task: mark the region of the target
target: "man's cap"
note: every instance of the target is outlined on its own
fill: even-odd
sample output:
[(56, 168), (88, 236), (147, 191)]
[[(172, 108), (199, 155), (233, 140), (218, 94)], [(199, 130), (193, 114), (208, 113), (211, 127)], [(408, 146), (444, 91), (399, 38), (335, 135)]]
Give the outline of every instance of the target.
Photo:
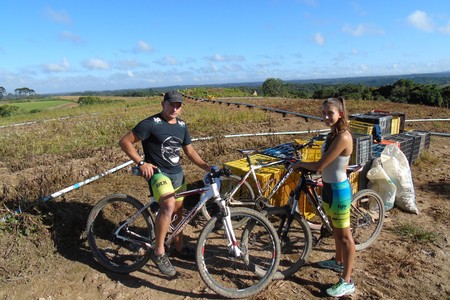
[(178, 92), (174, 90), (167, 92), (164, 95), (164, 101), (169, 101), (167, 102), (173, 103), (177, 102), (181, 103), (183, 102), (183, 98), (181, 94), (181, 93)]

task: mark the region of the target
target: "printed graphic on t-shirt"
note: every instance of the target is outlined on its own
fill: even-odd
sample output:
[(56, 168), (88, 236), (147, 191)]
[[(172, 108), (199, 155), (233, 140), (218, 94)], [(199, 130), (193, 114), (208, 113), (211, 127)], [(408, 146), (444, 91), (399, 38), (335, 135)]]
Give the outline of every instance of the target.
[(168, 162), (172, 165), (175, 166), (179, 165), (180, 159), (180, 154), (181, 148), (180, 146), (182, 143), (181, 139), (171, 136), (173, 137), (169, 137), (162, 143), (161, 148), (161, 153), (164, 160)]

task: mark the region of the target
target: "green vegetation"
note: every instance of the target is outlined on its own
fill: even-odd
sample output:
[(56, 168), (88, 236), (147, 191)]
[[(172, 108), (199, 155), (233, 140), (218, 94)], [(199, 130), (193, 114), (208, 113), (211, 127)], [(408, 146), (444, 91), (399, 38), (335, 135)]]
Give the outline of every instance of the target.
[(42, 99), (44, 100), (11, 101), (7, 104), (0, 105), (0, 117), (6, 117), (26, 114), (39, 112), (55, 108), (59, 106), (72, 103), (71, 101), (59, 99)]
[(276, 96), (283, 97), (317, 99), (323, 99), (331, 97), (342, 96), (347, 99), (360, 100), (367, 100), (390, 101), (399, 103), (420, 104), (431, 106), (444, 107), (450, 107), (450, 85), (425, 84), (417, 83), (410, 79), (401, 79), (392, 84), (388, 84), (380, 87), (376, 87), (359, 83), (324, 84), (310, 83), (284, 83), (281, 79), (269, 78), (263, 83), (262, 88), (264, 95), (272, 97)]
[(394, 228), (394, 232), (403, 238), (407, 239), (415, 243), (432, 243), (437, 241), (439, 236), (435, 232), (426, 230), (418, 225), (410, 223), (402, 224)]
[[(31, 154), (38, 155), (48, 154), (53, 155), (60, 155), (71, 153), (75, 156), (89, 156), (93, 149), (117, 147), (117, 143), (120, 137), (137, 124), (137, 122), (152, 114), (159, 112), (161, 108), (161, 96), (150, 98), (127, 98), (111, 101), (106, 105), (84, 105), (63, 109), (44, 111), (33, 114), (33, 120), (39, 124), (35, 126), (23, 126), (9, 129), (5, 128), (0, 136), (0, 144), (9, 146), (0, 148), (0, 155), (4, 163), (26, 157)], [(237, 110), (231, 114), (226, 110), (212, 110), (210, 105), (186, 105), (180, 118), (187, 120), (193, 136), (197, 137), (209, 135), (219, 128), (223, 132), (229, 130), (234, 132), (234, 127), (241, 124), (263, 122), (268, 116), (263, 111)], [(1, 118), (4, 124), (9, 124), (30, 121), (30, 115), (24, 115)], [(40, 124), (45, 121), (45, 129)]]

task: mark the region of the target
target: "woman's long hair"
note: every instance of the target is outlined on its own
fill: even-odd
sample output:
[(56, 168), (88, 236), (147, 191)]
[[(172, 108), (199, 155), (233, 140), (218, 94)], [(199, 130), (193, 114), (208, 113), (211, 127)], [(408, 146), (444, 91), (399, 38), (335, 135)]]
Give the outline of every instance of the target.
[(343, 97), (339, 97), (335, 98), (329, 98), (325, 100), (322, 104), (322, 107), (327, 106), (332, 106), (336, 107), (340, 114), (341, 112), (342, 114), (340, 119), (339, 117), (339, 119), (334, 127), (331, 131), (327, 136), (325, 143), (325, 152), (326, 152), (334, 139), (338, 134), (349, 130), (348, 120), (347, 113), (345, 105), (345, 102)]

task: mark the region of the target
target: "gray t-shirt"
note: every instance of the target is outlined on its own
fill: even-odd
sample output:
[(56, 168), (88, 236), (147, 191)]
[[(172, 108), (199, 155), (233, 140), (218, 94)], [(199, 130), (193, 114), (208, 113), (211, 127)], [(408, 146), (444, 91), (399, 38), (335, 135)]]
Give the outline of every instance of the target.
[(169, 124), (159, 113), (141, 121), (132, 129), (133, 133), (139, 138), (141, 139), (145, 156), (145, 161), (149, 162), (160, 168), (164, 173), (173, 174), (182, 172), (180, 157), (182, 147), (191, 144), (191, 138), (186, 123), (180, 119), (177, 118), (177, 122), (174, 124)]

